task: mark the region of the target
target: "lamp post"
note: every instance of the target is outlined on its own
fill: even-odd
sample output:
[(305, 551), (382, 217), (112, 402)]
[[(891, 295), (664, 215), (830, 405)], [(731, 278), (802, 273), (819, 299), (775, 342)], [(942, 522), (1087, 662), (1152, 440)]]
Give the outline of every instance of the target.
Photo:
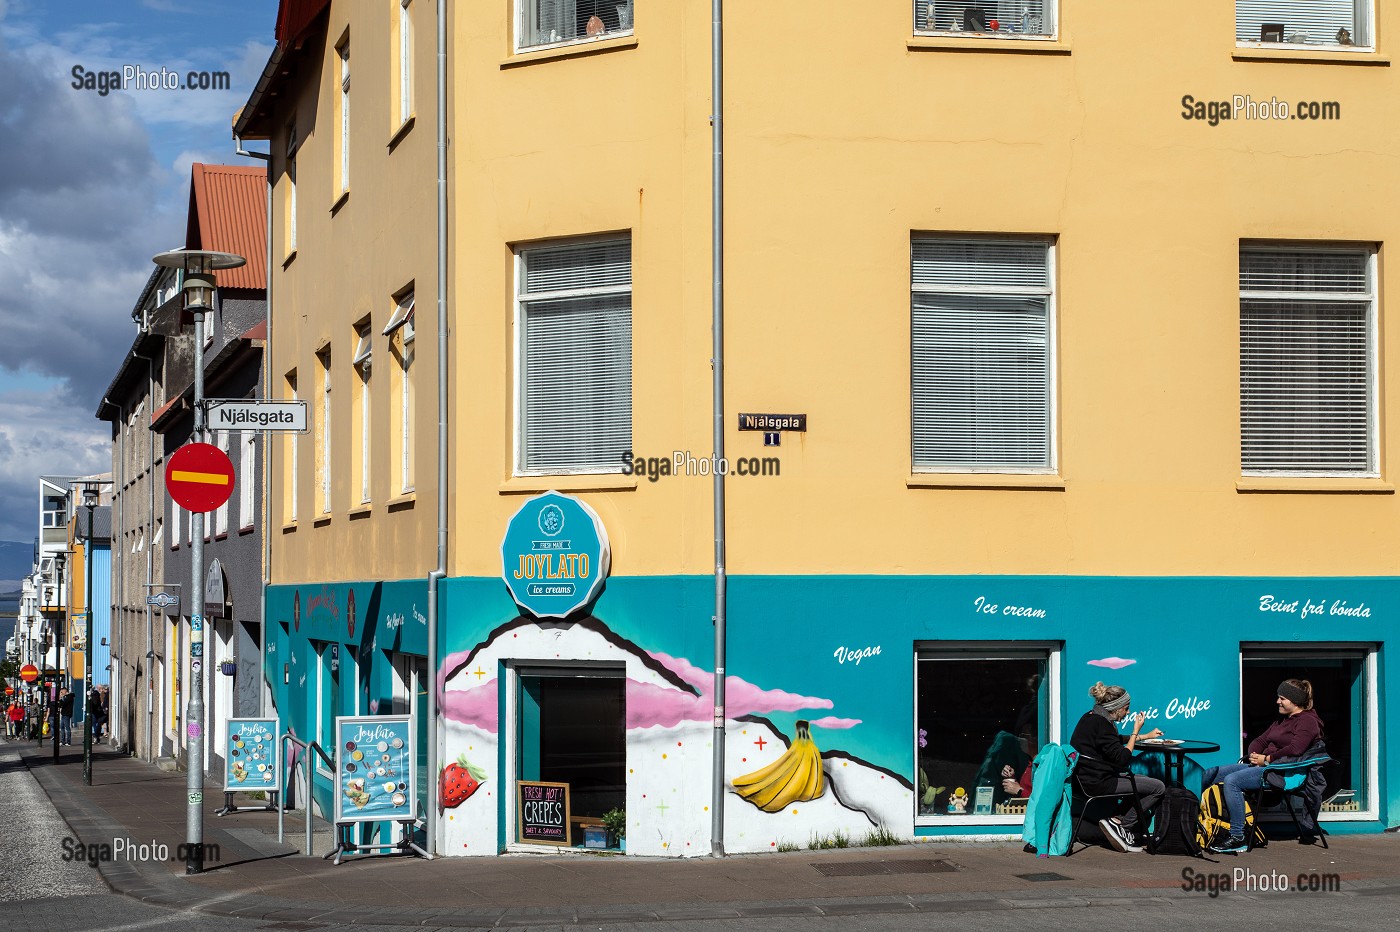
[(64, 596), (63, 579), (67, 556), (66, 552), (58, 552), (54, 558), (57, 575), (58, 611), (55, 621), (56, 626), (54, 642), (56, 675), (49, 696), (49, 720), (50, 736), (53, 748), (53, 763), (58, 765), (60, 757), (59, 693), (63, 679), (62, 653), (65, 634), (64, 618), (69, 602)]
[[(205, 709), (202, 671), (204, 619), (202, 601), (191, 604), (190, 668), (191, 682), (186, 721), (187, 749), (187, 817), (186, 874), (203, 873), (203, 827), (204, 741)], [(193, 384), (194, 442), (203, 442), (206, 427), (204, 397), (204, 314), (212, 310), (216, 283), (214, 271), (239, 267), (246, 263), (244, 257), (228, 253), (182, 249), (159, 254), (152, 259), (159, 266), (182, 270), (186, 310), (192, 314), (194, 326), (194, 379)], [(191, 594), (201, 593), (204, 571), (204, 511), (191, 513)]]
[(93, 636), (94, 599), (93, 594), (93, 568), (94, 512), (98, 501), (102, 482), (84, 482), (82, 488), (83, 504), (87, 510), (87, 535), (84, 558), (86, 573), (85, 593), (86, 613), (84, 681), (85, 722), (83, 747), (84, 761), (84, 781), (87, 786), (92, 786), (93, 692), (93, 671), (95, 654)]

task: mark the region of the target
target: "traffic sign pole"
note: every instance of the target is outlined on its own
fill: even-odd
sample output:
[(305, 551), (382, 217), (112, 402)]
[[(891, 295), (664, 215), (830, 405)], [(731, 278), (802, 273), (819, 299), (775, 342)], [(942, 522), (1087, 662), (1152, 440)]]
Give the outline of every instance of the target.
[[(191, 606), (190, 658), (191, 688), (187, 712), (187, 819), (186, 874), (198, 874), (203, 872), (203, 815), (205, 703), (203, 697), (204, 681), (202, 671), (204, 639), (201, 590), (200, 586), (204, 575), (204, 528), (206, 515), (204, 509), (192, 512), (191, 591), (194, 600)], [(192, 308), (194, 320), (194, 440), (202, 444), (205, 438), (204, 375), (204, 308), (197, 305)]]

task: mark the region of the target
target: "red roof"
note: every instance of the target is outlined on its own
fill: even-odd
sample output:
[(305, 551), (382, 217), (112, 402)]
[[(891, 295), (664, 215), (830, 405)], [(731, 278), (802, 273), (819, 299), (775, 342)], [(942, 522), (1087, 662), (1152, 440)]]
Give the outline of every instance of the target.
[(191, 193), (186, 240), (186, 248), (234, 253), (248, 260), (243, 267), (216, 272), (218, 287), (264, 290), (267, 282), (266, 255), (266, 169), (255, 166), (210, 165), (196, 162), (192, 167)]
[(275, 36), (279, 45), (284, 47), (294, 42), (324, 8), (329, 5), (330, 0), (281, 0), (278, 11)]

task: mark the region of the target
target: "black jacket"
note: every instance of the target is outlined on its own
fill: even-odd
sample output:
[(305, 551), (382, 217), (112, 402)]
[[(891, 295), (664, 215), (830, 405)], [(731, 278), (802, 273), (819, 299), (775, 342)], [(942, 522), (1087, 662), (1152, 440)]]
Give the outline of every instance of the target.
[(1115, 790), (1117, 773), (1127, 769), (1132, 760), (1132, 755), (1123, 744), (1115, 725), (1102, 716), (1091, 710), (1080, 719), (1073, 732), (1070, 743), (1080, 755), (1074, 774), (1087, 794), (1094, 795), (1111, 793)]
[(71, 692), (63, 696), (59, 701), (59, 711), (61, 715), (71, 717), (74, 711), (74, 696)]

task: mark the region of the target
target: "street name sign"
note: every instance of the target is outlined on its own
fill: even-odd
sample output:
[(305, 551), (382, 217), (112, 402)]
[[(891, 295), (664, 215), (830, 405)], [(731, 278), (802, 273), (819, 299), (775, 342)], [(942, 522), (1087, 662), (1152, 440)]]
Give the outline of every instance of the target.
[(234, 478), (233, 466), (228, 456), (215, 445), (201, 443), (191, 443), (180, 448), (168, 459), (165, 473), (166, 487), (172, 498), (182, 507), (191, 512), (207, 512), (215, 510), (228, 500), (233, 490)]
[(205, 402), (210, 428), (225, 430), (255, 430), (267, 432), (306, 432), (308, 428), (307, 401), (263, 401), (228, 399), (209, 399)]

